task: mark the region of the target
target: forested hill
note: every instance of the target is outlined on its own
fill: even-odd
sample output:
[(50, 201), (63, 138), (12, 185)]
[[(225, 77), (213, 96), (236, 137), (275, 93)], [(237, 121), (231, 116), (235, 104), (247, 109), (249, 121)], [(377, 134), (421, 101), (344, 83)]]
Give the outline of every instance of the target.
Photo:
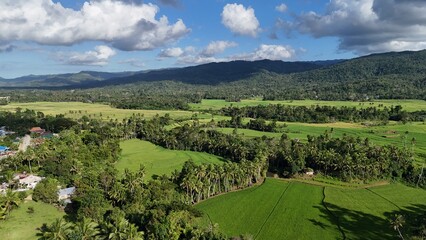
[(426, 50), (414, 52), (407, 51), (405, 52), (396, 52), (377, 54), (356, 58), (346, 61), (327, 67), (313, 71), (298, 74), (296, 78), (302, 81), (304, 80), (317, 81), (333, 81), (338, 82), (354, 80), (374, 79), (378, 79), (382, 77), (404, 77), (400, 80), (424, 79), (426, 75)]
[[(264, 71), (280, 74), (285, 74), (301, 72), (317, 69), (323, 67), (323, 61), (320, 65), (315, 62), (289, 62), (265, 60), (258, 61), (237, 61), (213, 63), (204, 64), (196, 66), (169, 69), (153, 70), (127, 77), (109, 79), (105, 81), (93, 83), (91, 81), (84, 85), (84, 87), (95, 87), (113, 85), (118, 85), (143, 81), (147, 82), (169, 80), (192, 84), (196, 84), (215, 85), (221, 83), (232, 82), (249, 78), (255, 74)], [(324, 63), (326, 64), (333, 63), (332, 61)]]
[[(305, 62), (289, 62), (265, 60), (257, 61), (237, 61), (205, 64), (191, 67), (164, 69), (130, 73), (81, 72), (77, 74), (63, 75), (60, 82), (53, 77), (42, 82), (34, 80), (18, 85), (18, 79), (14, 85), (58, 89), (89, 89), (110, 86), (116, 90), (102, 88), (102, 91), (110, 91), (114, 94), (121, 91), (127, 92), (127, 98), (138, 99), (141, 95), (153, 97), (172, 95), (191, 99), (190, 103), (195, 98), (191, 95), (197, 94), (196, 99), (205, 98), (216, 98), (234, 100), (261, 95), (266, 100), (299, 99), (345, 100), (392, 99), (426, 99), (426, 50), (411, 52), (396, 52), (377, 54), (346, 60), (340, 60)], [(6, 82), (11, 80), (0, 80), (0, 82)], [(83, 78), (90, 75), (88, 79)]]
[(85, 82), (97, 82), (112, 78), (126, 77), (140, 72), (124, 72), (112, 73), (106, 72), (86, 71), (82, 71), (77, 73), (54, 74), (46, 75), (31, 75), (10, 79), (0, 78), (0, 87), (59, 87), (64, 86), (77, 85), (81, 84)]
[(78, 88), (82, 87), (86, 88), (113, 85), (118, 85), (143, 81), (148, 82), (155, 81), (170, 80), (193, 84), (203, 84), (214, 85), (223, 82), (229, 82), (236, 81), (248, 78), (254, 74), (262, 71), (266, 71), (279, 74), (286, 74), (307, 71), (320, 68), (341, 61), (339, 60), (304, 62), (289, 62), (265, 60), (257, 61), (236, 61), (204, 64), (196, 66), (142, 71), (140, 72), (130, 72), (112, 73), (102, 72), (84, 71), (76, 73), (49, 75), (33, 75), (21, 77), (13, 79), (0, 79), (0, 87), (73, 87)]
[[(302, 73), (294, 74), (291, 77), (292, 84), (296, 86), (302, 84), (313, 90), (320, 89), (324, 90), (328, 88), (334, 88), (333, 94), (342, 94), (340, 92), (355, 94), (365, 94), (366, 98), (425, 98), (426, 88), (426, 50), (414, 52), (410, 51), (402, 52), (395, 52), (371, 55), (357, 58), (346, 61), (330, 66), (315, 70)], [(352, 97), (348, 95), (349, 100)]]

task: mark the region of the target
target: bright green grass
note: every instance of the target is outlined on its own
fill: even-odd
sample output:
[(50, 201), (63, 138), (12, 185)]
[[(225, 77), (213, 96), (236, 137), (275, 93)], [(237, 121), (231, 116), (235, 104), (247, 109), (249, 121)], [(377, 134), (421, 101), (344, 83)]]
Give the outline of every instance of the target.
[[(426, 191), (409, 187), (399, 184), (394, 184), (366, 189), (348, 189), (331, 187), (317, 186), (302, 183), (272, 179), (267, 179), (263, 185), (219, 196), (205, 201), (195, 206), (205, 214), (203, 223), (211, 222), (219, 224), (219, 229), (230, 236), (234, 236), (246, 233), (250, 234), (258, 239), (342, 239), (342, 234), (338, 227), (339, 224), (347, 239), (397, 239), (397, 233), (389, 227), (389, 219), (396, 213), (401, 213), (408, 218), (413, 215), (415, 210), (422, 211), (426, 210)], [(325, 203), (330, 212), (321, 203), (325, 193)], [(399, 207), (407, 211), (400, 212)], [(410, 231), (405, 228), (406, 234)]]
[(393, 185), (382, 186), (380, 187), (370, 188), (370, 190), (382, 196), (398, 206), (402, 208), (406, 208), (413, 204), (421, 204), (425, 205), (425, 211), (426, 209), (426, 197), (425, 190), (409, 187), (402, 184), (391, 184)]
[(48, 115), (52, 115), (63, 114), (67, 117), (75, 118), (79, 118), (85, 115), (92, 118), (99, 118), (104, 120), (117, 119), (121, 120), (134, 114), (140, 114), (148, 118), (150, 118), (158, 114), (162, 116), (169, 113), (172, 118), (190, 118), (195, 112), (172, 110), (140, 110), (120, 109), (114, 108), (108, 105), (100, 104), (95, 104), (76, 102), (32, 102), (30, 103), (12, 103), (4, 106), (0, 106), (0, 110), (15, 111), (16, 108), (29, 109), (42, 112)]
[(322, 196), (323, 187), (308, 185), (296, 182), (290, 182), (287, 190), (278, 203), (270, 216), (267, 220), (261, 232), (257, 235), (256, 239), (311, 239), (315, 238), (330, 239), (340, 239), (342, 236), (332, 218), (323, 216), (328, 214), (322, 203), (323, 195)]
[(149, 142), (136, 139), (128, 140), (119, 143), (122, 150), (121, 158), (116, 165), (116, 167), (120, 173), (123, 173), (125, 168), (132, 170), (138, 170), (141, 163), (146, 167), (147, 178), (149, 178), (153, 175), (162, 175), (164, 174), (169, 175), (175, 170), (180, 170), (185, 161), (192, 159), (196, 164), (205, 163), (219, 164), (223, 162), (223, 159), (214, 155), (202, 152), (185, 151), (175, 150), (169, 150), (153, 144)]
[(263, 101), (260, 99), (251, 99), (241, 100), (241, 102), (226, 102), (225, 100), (211, 99), (205, 99), (199, 104), (190, 104), (191, 108), (195, 110), (210, 110), (208, 109), (217, 110), (229, 106), (234, 106), (238, 107), (249, 106), (265, 105), (274, 104), (279, 104), (295, 106), (309, 106), (313, 105), (328, 106), (335, 106), (339, 107), (343, 106), (360, 107), (364, 108), (373, 106), (378, 108), (379, 104), (384, 104), (382, 105), (388, 107), (392, 106), (401, 105), (405, 110), (409, 111), (426, 110), (426, 101), (420, 100), (379, 100), (371, 102), (363, 102), (341, 101), (327, 101), (305, 100), (297, 100), (275, 101)]
[[(338, 217), (340, 224), (348, 239), (391, 239), (396, 233), (390, 228), (387, 216), (387, 213), (393, 212), (398, 210), (398, 208), (389, 202), (377, 195), (365, 189), (349, 189), (327, 188), (325, 190), (326, 197), (325, 201), (328, 207), (334, 215)], [(393, 194), (398, 194), (397, 191), (393, 191)]]
[[(37, 228), (41, 227), (43, 223), (51, 224), (55, 219), (63, 216), (64, 212), (60, 211), (53, 206), (45, 203), (39, 202), (30, 201), (24, 203), (20, 205), (20, 207), (12, 211), (10, 217), (5, 221), (0, 221), (0, 239), (5, 240), (22, 240), (39, 239), (36, 236)], [(26, 212), (29, 206), (34, 208), (34, 213), (31, 214)]]
[(341, 236), (336, 226), (331, 222), (321, 217), (321, 215), (324, 210), (321, 204), (322, 194), (322, 187), (313, 186), (294, 182), (289, 182), (273, 179), (267, 179), (263, 185), (240, 191), (219, 196), (196, 205), (196, 208), (202, 211), (215, 223), (219, 223), (219, 229), (230, 236), (235, 236), (241, 234), (249, 234), (258, 239), (313, 239), (313, 236), (323, 236), (329, 239), (335, 239)]
[(259, 232), (262, 225), (268, 217), (271, 212), (273, 207), (279, 200), (281, 196), (290, 183), (283, 182), (269, 179), (262, 185), (247, 189), (218, 196), (214, 198), (200, 203), (196, 205), (196, 208), (206, 213), (205, 217), (215, 223), (219, 223), (219, 229), (227, 234), (231, 236), (242, 234), (249, 234), (254, 236)]

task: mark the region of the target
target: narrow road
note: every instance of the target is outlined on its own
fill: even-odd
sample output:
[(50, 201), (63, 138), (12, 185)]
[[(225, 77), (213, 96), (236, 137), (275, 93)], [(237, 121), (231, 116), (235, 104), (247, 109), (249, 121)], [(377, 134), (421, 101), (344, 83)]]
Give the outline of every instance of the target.
[(28, 134), (23, 137), (18, 149), (20, 150), (18, 151), (22, 151), (25, 152), (30, 144), (31, 140), (30, 134), (29, 136)]

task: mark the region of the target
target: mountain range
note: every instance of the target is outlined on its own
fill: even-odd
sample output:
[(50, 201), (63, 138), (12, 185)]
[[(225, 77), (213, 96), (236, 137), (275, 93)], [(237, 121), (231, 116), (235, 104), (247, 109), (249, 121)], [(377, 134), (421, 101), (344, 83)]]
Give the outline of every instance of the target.
[(47, 75), (31, 75), (10, 79), (0, 78), (0, 87), (49, 88), (85, 88), (98, 87), (112, 85), (118, 85), (143, 81), (155, 81), (170, 80), (193, 84), (203, 84), (212, 85), (224, 82), (232, 82), (247, 78), (256, 73), (263, 71), (267, 71), (280, 74), (284, 74), (308, 71), (340, 62), (343, 60), (318, 61), (308, 62), (290, 62), (266, 60), (261, 60), (257, 61), (237, 61), (214, 63), (209, 63), (196, 66), (141, 71), (135, 72), (119, 72), (115, 73), (90, 71), (83, 71), (76, 73), (55, 74)]
[[(317, 90), (334, 93), (333, 88), (340, 91), (353, 92), (359, 95), (366, 93), (370, 95), (382, 95), (385, 91), (388, 98), (403, 98), (405, 94), (414, 92), (416, 96), (421, 96), (426, 88), (426, 50), (418, 51), (393, 52), (376, 54), (345, 60), (311, 61), (288, 62), (267, 60), (251, 61), (238, 61), (211, 63), (188, 67), (150, 70), (135, 72), (121, 72), (115, 73), (88, 71), (73, 73), (49, 75), (33, 75), (10, 79), (0, 79), (0, 88), (29, 88), (66, 89), (83, 89), (141, 83), (154, 83), (160, 81), (170, 81), (193, 85), (201, 85), (214, 86), (232, 83), (231, 85), (252, 86), (257, 89), (268, 84), (274, 84), (279, 87), (265, 89), (266, 93), (271, 93), (279, 89), (285, 88), (289, 91), (296, 88), (300, 90), (309, 91), (309, 98), (314, 97)], [(392, 96), (391, 92), (395, 92), (396, 96)]]

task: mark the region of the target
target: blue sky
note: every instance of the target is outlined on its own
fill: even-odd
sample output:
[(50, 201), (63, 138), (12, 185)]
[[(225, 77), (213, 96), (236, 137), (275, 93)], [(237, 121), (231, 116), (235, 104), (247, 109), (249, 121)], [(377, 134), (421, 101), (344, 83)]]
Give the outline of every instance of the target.
[(150, 1), (134, 0), (0, 0), (0, 77), (11, 78), (31, 74), (46, 74), (76, 72), (84, 70), (105, 71), (134, 71), (150, 69), (185, 66), (220, 61), (269, 59), (289, 61), (351, 58), (372, 53), (391, 51), (418, 50), (426, 48), (426, 1), (414, 0), (260, 0), (227, 1), (223, 0), (154, 0)]

